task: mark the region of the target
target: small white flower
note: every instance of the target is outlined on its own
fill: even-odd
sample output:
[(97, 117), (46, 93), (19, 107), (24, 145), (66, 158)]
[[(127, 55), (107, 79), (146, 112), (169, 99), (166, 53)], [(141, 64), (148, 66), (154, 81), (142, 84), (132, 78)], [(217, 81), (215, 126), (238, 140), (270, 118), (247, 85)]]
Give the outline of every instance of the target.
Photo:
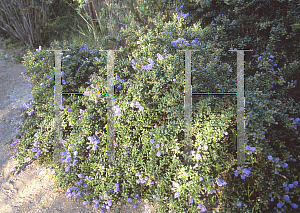
[(173, 185), (175, 188), (179, 188), (179, 184), (175, 182), (173, 182)]

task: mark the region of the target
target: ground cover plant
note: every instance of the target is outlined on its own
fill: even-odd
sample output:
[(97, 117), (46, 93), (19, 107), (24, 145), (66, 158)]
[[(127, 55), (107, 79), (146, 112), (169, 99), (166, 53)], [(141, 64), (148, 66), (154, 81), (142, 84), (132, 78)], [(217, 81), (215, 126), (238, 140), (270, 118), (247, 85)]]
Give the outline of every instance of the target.
[[(236, 97), (193, 96), (193, 149), (192, 158), (196, 163), (192, 165), (178, 164), (183, 161), (184, 137), (184, 54), (175, 49), (200, 49), (192, 55), (192, 78), (193, 92), (236, 92), (236, 57), (223, 57), (229, 48), (218, 40), (219, 31), (215, 32), (200, 29), (199, 23), (186, 27), (189, 14), (177, 9), (171, 22), (164, 23), (164, 16), (159, 13), (149, 26), (140, 26), (133, 24), (122, 32), (118, 39), (125, 40), (123, 50), (115, 53), (115, 128), (116, 134), (115, 145), (115, 161), (121, 164), (106, 165), (98, 162), (106, 162), (107, 143), (106, 138), (107, 133), (106, 102), (107, 85), (106, 52), (98, 52), (91, 47), (53, 43), (53, 49), (70, 49), (62, 59), (63, 92), (78, 91), (84, 93), (83, 97), (70, 97), (64, 99), (63, 118), (64, 135), (62, 156), (63, 168), (53, 165), (58, 185), (66, 189), (66, 196), (82, 196), (83, 204), (93, 203), (96, 209), (109, 208), (119, 200), (136, 204), (141, 198), (158, 202), (161, 212), (206, 212), (205, 203), (211, 204), (215, 201), (221, 201), (222, 212), (297, 212), (299, 203), (299, 134), (300, 118), (290, 116), (290, 112), (299, 109), (299, 103), (285, 95), (296, 88), (297, 81), (286, 82), (286, 76), (293, 76), (299, 69), (298, 63), (276, 68), (278, 55), (271, 46), (261, 52), (254, 50), (251, 61), (256, 73), (245, 78), (245, 115), (246, 119), (245, 142), (246, 162), (254, 162), (248, 165), (231, 165), (236, 161), (234, 136), (235, 132)], [(26, 120), (22, 126), (20, 136), (13, 140), (11, 146), (15, 148), (16, 158), (21, 161), (14, 171), (16, 175), (22, 168), (22, 162), (26, 158), (47, 162), (52, 159), (53, 148), (54, 74), (54, 52), (39, 51), (34, 53), (29, 52), (24, 64), (29, 68), (24, 75), (30, 77), (35, 100), (25, 106)], [(159, 82), (151, 84), (146, 82)]]

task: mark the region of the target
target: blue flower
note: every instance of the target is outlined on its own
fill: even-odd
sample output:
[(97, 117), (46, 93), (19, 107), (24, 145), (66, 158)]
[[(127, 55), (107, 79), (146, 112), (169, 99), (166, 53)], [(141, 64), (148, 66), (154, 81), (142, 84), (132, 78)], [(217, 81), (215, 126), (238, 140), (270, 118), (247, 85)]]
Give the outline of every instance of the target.
[(248, 177), (251, 172), (249, 170), (245, 169), (243, 169), (243, 173), (245, 173)]
[(285, 195), (284, 198), (286, 201), (289, 200), (289, 196), (287, 195)]
[(279, 201), (277, 205), (278, 208), (281, 208), (283, 205), (281, 201)]
[(270, 58), (274, 58), (274, 56), (272, 55), (270, 55)]
[(283, 187), (286, 187), (288, 185), (285, 183), (283, 183)]
[(268, 159), (271, 160), (273, 159), (272, 156), (268, 156)]
[(293, 185), (297, 186), (298, 185), (298, 181), (295, 181), (294, 180)]
[(163, 56), (161, 54), (157, 53), (157, 56), (159, 60), (163, 60)]
[(158, 158), (161, 154), (161, 152), (159, 150), (157, 153)]
[(223, 186), (224, 184), (224, 186), (228, 184), (222, 179), (218, 179), (217, 182), (218, 187), (219, 186)]
[(292, 208), (297, 209), (298, 209), (298, 205), (294, 203), (291, 203)]
[(14, 166), (13, 168), (8, 171), (10, 172), (17, 170), (16, 169)]
[(183, 18), (185, 18), (190, 14), (188, 13), (184, 14), (183, 13)]
[(68, 164), (67, 167), (65, 169), (66, 172), (69, 171), (70, 167)]
[(175, 198), (178, 198), (180, 194), (179, 192), (176, 192), (174, 195)]
[(300, 123), (300, 118), (296, 118), (294, 121), (295, 124)]
[(238, 201), (237, 206), (241, 206), (241, 202), (239, 202)]

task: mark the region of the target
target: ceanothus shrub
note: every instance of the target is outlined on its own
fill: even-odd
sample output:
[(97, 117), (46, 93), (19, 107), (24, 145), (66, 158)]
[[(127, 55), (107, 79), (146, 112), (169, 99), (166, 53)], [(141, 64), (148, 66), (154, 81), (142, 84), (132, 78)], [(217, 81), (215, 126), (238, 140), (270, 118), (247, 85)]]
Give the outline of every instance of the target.
[[(70, 134), (69, 143), (74, 145), (76, 136), (92, 129), (91, 135), (83, 135), (80, 141), (89, 140), (86, 149), (80, 147), (73, 150), (82, 150), (82, 164), (80, 172), (73, 167), (66, 166), (67, 170), (74, 169), (64, 174), (70, 181), (78, 173), (94, 177), (83, 189), (88, 188), (95, 196), (98, 202), (106, 203), (123, 195), (129, 201), (139, 202), (140, 197), (132, 197), (133, 193), (141, 196), (147, 194), (144, 198), (157, 200), (164, 211), (171, 209), (175, 211), (203, 209), (202, 205), (205, 198), (211, 198), (225, 186), (230, 184), (230, 188), (223, 188), (228, 195), (223, 199), (231, 197), (233, 201), (237, 200), (247, 205), (242, 207), (252, 209), (256, 205), (245, 198), (241, 198), (232, 188), (241, 191), (247, 189), (252, 192), (252, 199), (274, 191), (270, 189), (264, 191), (262, 187), (257, 190), (254, 184), (257, 177), (265, 175), (265, 164), (256, 162), (253, 167), (227, 166), (228, 162), (232, 161), (234, 156), (234, 143), (228, 139), (221, 140), (229, 131), (231, 136), (235, 133), (233, 128), (228, 129), (228, 122), (236, 112), (233, 104), (226, 111), (222, 111), (223, 117), (210, 110), (211, 102), (217, 103), (210, 97), (202, 100), (201, 104), (196, 102), (193, 120), (194, 146), (193, 158), (200, 163), (189, 169), (185, 166), (178, 166), (172, 165), (178, 158), (182, 163), (183, 139), (183, 131), (177, 127), (183, 127), (183, 119), (179, 119), (183, 114), (183, 93), (177, 92), (184, 90), (180, 86), (184, 81), (180, 60), (180, 54), (175, 52), (173, 47), (188, 44), (187, 39), (175, 37), (174, 28), (168, 24), (155, 35), (152, 30), (143, 36), (143, 30), (131, 27), (128, 32), (138, 32), (137, 35), (129, 37), (126, 42), (128, 49), (136, 50), (128, 58), (127, 66), (121, 66), (117, 63), (117, 70), (121, 71), (116, 74), (115, 91), (116, 120), (115, 124), (116, 130), (115, 152), (116, 162), (127, 162), (123, 164), (108, 167), (97, 162), (105, 160), (106, 148), (106, 101), (105, 92), (101, 93), (101, 88), (106, 88), (105, 69), (100, 69), (98, 77), (94, 78), (90, 87), (85, 92), (89, 95), (85, 98), (87, 111), (81, 113), (87, 116), (78, 122), (81, 132)], [(213, 45), (207, 44), (208, 51), (214, 51), (214, 61), (201, 57), (194, 59), (199, 62), (198, 68), (193, 68), (193, 86), (200, 88), (204, 86), (220, 90), (223, 86), (228, 92), (233, 92), (236, 85), (235, 73), (229, 65), (217, 66), (219, 49), (212, 49)], [(247, 91), (255, 93), (246, 101), (247, 111), (249, 110), (247, 124), (251, 121), (257, 121), (256, 117), (263, 118), (269, 123), (274, 122), (267, 117), (268, 113), (263, 110), (259, 104), (263, 99), (256, 90), (262, 82), (264, 86), (282, 85), (282, 78), (278, 77), (281, 73), (275, 70), (267, 75), (261, 74), (260, 81), (253, 82), (253, 77), (245, 79)], [(268, 143), (263, 142), (266, 128), (259, 135), (252, 129), (250, 133), (255, 136), (256, 141), (263, 140), (259, 145), (246, 137), (246, 161), (268, 162), (266, 153), (261, 150), (268, 150)], [(169, 125), (157, 125), (155, 131), (146, 131), (149, 124), (154, 124), (156, 112), (152, 110), (159, 106), (169, 109), (173, 102), (174, 107), (172, 111), (176, 119), (170, 120)], [(219, 73), (230, 73), (222, 78), (216, 80), (220, 84), (205, 84), (201, 80), (201, 74), (209, 79), (206, 75), (223, 76)], [(169, 45), (164, 41), (168, 37), (160, 37), (159, 32), (168, 32), (173, 29), (174, 40), (169, 35)], [(239, 209), (239, 204), (234, 206), (229, 202), (223, 206), (227, 211)], [(145, 81), (159, 81), (164, 87), (154, 85), (148, 86)], [(173, 117), (170, 113), (159, 115), (158, 119), (163, 120), (167, 117)], [(99, 184), (99, 179), (103, 188), (94, 190), (94, 186)], [(161, 202), (160, 197), (169, 199), (169, 203)], [(171, 193), (165, 193), (169, 190), (160, 191), (161, 187), (169, 188)], [(260, 201), (257, 209), (266, 208)], [(87, 196), (85, 202), (92, 201), (92, 197)], [(183, 202), (179, 202), (178, 198), (186, 200), (187, 206)], [(199, 44), (195, 38), (190, 44)], [(285, 90), (292, 89), (294, 85), (289, 85)], [(213, 124), (219, 125), (218, 129), (212, 128)], [(278, 121), (286, 121), (283, 117), (279, 117)], [(167, 89), (170, 83), (174, 85), (171, 89)], [(161, 101), (154, 105), (156, 98)], [(171, 121), (181, 121), (179, 125)], [(151, 183), (158, 184), (156, 189)], [(140, 183), (149, 183), (145, 187)], [(107, 179), (112, 181), (108, 183), (104, 184)], [(159, 43), (151, 45), (155, 40)], [(217, 67), (219, 72), (213, 73)], [(203, 131), (203, 127), (207, 127), (207, 131)], [(297, 140), (296, 133), (292, 137)], [(218, 186), (215, 190), (214, 181)], [(193, 33), (188, 28), (189, 35)], [(283, 164), (286, 170), (288, 164)], [(278, 188), (276, 193), (282, 193)], [(197, 201), (199, 205), (192, 206)], [(253, 120), (249, 117), (253, 113)], [(273, 95), (270, 89), (269, 96)], [(292, 203), (292, 208), (297, 204)], [(241, 181), (246, 180), (238, 183), (237, 178)]]
[[(293, 101), (281, 95), (269, 100), (273, 94), (272, 87), (280, 85), (278, 95), (295, 88), (294, 83), (284, 86), (283, 70), (277, 69), (245, 78), (246, 109), (246, 127), (245, 142), (246, 162), (254, 162), (249, 165), (231, 165), (236, 161), (234, 136), (236, 132), (234, 122), (236, 111), (236, 100), (231, 97), (225, 103), (225, 97), (204, 96), (199, 98), (193, 96), (193, 107), (193, 146), (192, 157), (196, 164), (189, 165), (178, 164), (183, 161), (184, 137), (184, 53), (175, 49), (200, 49), (192, 55), (192, 78), (193, 92), (236, 92), (236, 67), (230, 67), (231, 61), (221, 62), (219, 56), (222, 49), (208, 39), (206, 44), (200, 42), (206, 35), (195, 25), (189, 28), (181, 27), (187, 15), (178, 20), (175, 13), (173, 22), (163, 23), (164, 17), (159, 14), (149, 27), (131, 26), (125, 30), (121, 38), (126, 40), (124, 51), (115, 53), (115, 70), (116, 75), (115, 86), (115, 160), (118, 164), (109, 165), (100, 163), (107, 161), (107, 95), (107, 71), (104, 65), (90, 77), (90, 86), (78, 88), (85, 96), (69, 99), (69, 107), (63, 109), (64, 123), (69, 129), (63, 140), (64, 151), (62, 155), (63, 168), (55, 167), (57, 181), (69, 196), (82, 196), (83, 204), (93, 203), (96, 209), (101, 207), (108, 209), (120, 200), (136, 204), (142, 199), (147, 199), (151, 202), (157, 201), (161, 212), (197, 212), (203, 212), (216, 199), (222, 202), (222, 210), (226, 212), (263, 210), (272, 212), (275, 206), (283, 212), (285, 204), (290, 210), (297, 209), (299, 194), (298, 175), (299, 165), (295, 157), (299, 148), (299, 137), (297, 129), (300, 124), (299, 118), (290, 119), (285, 113), (293, 108), (287, 104)], [(275, 125), (282, 125), (284, 137), (279, 139), (272, 129)], [(265, 67), (273, 65), (266, 57), (261, 57)], [(270, 198), (274, 204), (267, 203)], [(267, 86), (270, 90), (261, 90)], [(298, 102), (294, 107), (299, 108)], [(146, 82), (159, 82), (151, 84)]]

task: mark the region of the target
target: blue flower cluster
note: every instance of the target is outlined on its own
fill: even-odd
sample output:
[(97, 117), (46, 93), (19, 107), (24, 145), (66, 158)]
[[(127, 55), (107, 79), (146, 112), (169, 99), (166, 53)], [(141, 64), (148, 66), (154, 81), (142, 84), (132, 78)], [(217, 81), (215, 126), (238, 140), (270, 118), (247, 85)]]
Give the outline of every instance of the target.
[(179, 14), (179, 12), (177, 12), (177, 17), (178, 21), (180, 21), (184, 20), (180, 18), (182, 14), (183, 18), (186, 18), (189, 14), (190, 13), (183, 14), (182, 9)]
[[(119, 80), (123, 82), (124, 80), (125, 79), (120, 79), (120, 76), (119, 78), (118, 73), (116, 73), (116, 80)], [(98, 87), (98, 85), (95, 86)]]
[[(107, 192), (104, 196), (105, 199), (109, 198), (106, 202), (105, 200), (105, 204), (107, 204), (102, 206), (103, 210), (105, 207), (107, 210), (110, 209), (111, 205), (112, 207), (113, 201), (111, 200), (111, 196), (110, 198), (107, 194)], [(94, 198), (93, 203), (95, 203), (94, 208), (96, 209), (100, 207), (99, 202), (100, 201), (95, 199)], [(88, 204), (88, 201), (84, 201), (83, 203), (84, 205)], [(103, 213), (103, 211), (101, 210), (99, 211)], [(118, 185), (117, 183), (116, 185)]]
[(217, 181), (216, 181), (218, 186), (220, 187), (223, 186), (227, 185), (227, 182), (222, 179), (217, 179)]
[[(135, 176), (139, 177), (139, 181), (138, 179), (136, 182), (136, 184), (144, 183), (150, 179), (146, 176), (145, 178), (140, 178), (141, 176), (143, 175), (139, 172), (135, 174), (137, 175)], [(153, 181), (148, 182), (151, 184), (153, 184)]]
[[(285, 190), (288, 192), (290, 188), (294, 188), (298, 185), (298, 181), (295, 181), (291, 184), (289, 184), (288, 188), (286, 183), (283, 183), (283, 187), (285, 187)], [(280, 200), (277, 204), (277, 205), (278, 206), (273, 208), (276, 209), (278, 208), (279, 209), (283, 207), (283, 204)], [(298, 209), (298, 205), (294, 203), (292, 203), (290, 202), (290, 203), (292, 207), (292, 208), (297, 209)], [(290, 201), (290, 198), (288, 195), (285, 195), (284, 198), (285, 201)], [(269, 197), (271, 198), (271, 202), (274, 202), (274, 197), (273, 199), (272, 194), (270, 194)], [(280, 196), (277, 197), (280, 199)]]
[(73, 160), (71, 154), (68, 150), (68, 147), (66, 147), (65, 150), (65, 152), (61, 152), (61, 155), (66, 157), (62, 157), (61, 160), (66, 163), (67, 165), (65, 169), (65, 172), (68, 172), (70, 168), (70, 165), (73, 166), (75, 166), (77, 163), (76, 156), (77, 158), (78, 152), (79, 151), (75, 151), (73, 154), (74, 156), (74, 160), (72, 164), (67, 164), (68, 163), (72, 161)]
[[(95, 134), (94, 136), (90, 137), (91, 136), (87, 136), (87, 138), (93, 145), (93, 146), (92, 150), (95, 151), (97, 151), (95, 150), (99, 147), (98, 146), (97, 144), (99, 143), (99, 140), (95, 140), (96, 136)], [(90, 149), (91, 147), (92, 146), (88, 146), (87, 149)]]
[(199, 202), (198, 207), (201, 213), (202, 212), (206, 212), (207, 210), (205, 206), (200, 204)]
[(250, 152), (251, 153), (255, 151), (255, 147), (246, 146), (246, 150), (249, 150)]
[(11, 144), (12, 147), (17, 145), (19, 143), (19, 139), (13, 139), (14, 142)]
[[(297, 123), (299, 127), (300, 125), (300, 118), (295, 118), (297, 119), (294, 119), (293, 123), (296, 125)], [(291, 125), (292, 130), (294, 128), (296, 127), (293, 125)], [(295, 131), (295, 134), (298, 134), (298, 131)]]
[[(159, 142), (158, 145), (157, 143), (155, 147), (157, 148), (164, 147), (164, 143), (163, 142), (160, 146)], [(149, 141), (153, 144), (157, 141), (154, 140), (152, 139)], [(157, 153), (158, 158), (160, 155), (161, 157), (161, 153), (159, 150)], [(151, 149), (154, 149), (154, 146), (152, 146)], [(166, 152), (168, 149), (167, 147)]]
[[(172, 41), (171, 40), (171, 44), (175, 47), (177, 47), (177, 46), (177, 44), (181, 42), (184, 42), (182, 43), (186, 46), (191, 45), (185, 40), (187, 39), (181, 38), (176, 39), (178, 40)], [(179, 44), (178, 46), (181, 47), (182, 47), (182, 44)]]
[(86, 50), (88, 51), (87, 45), (85, 44), (84, 43), (84, 48), (80, 47), (79, 48), (79, 49), (83, 54), (85, 49)]
[[(234, 174), (237, 178), (239, 174), (239, 173), (243, 173), (239, 176), (241, 176), (241, 179), (245, 179), (245, 175), (247, 177), (250, 177), (248, 176), (252, 173), (250, 172), (251, 168), (249, 166), (247, 170), (245, 167), (242, 171), (241, 168), (242, 167), (237, 167), (237, 169), (238, 170), (234, 171)], [(242, 172), (239, 172), (240, 171)]]
[(219, 14), (218, 16), (213, 19), (215, 20), (224, 15), (225, 14)]
[[(88, 184), (86, 183), (84, 183), (84, 181), (89, 180), (91, 180), (91, 177), (88, 176), (84, 177), (80, 174), (78, 174), (78, 177), (81, 178), (78, 182), (75, 182), (75, 187), (68, 188), (66, 192), (64, 193), (69, 196), (75, 196), (75, 194), (77, 199), (79, 196), (89, 192), (89, 190), (88, 189), (81, 192), (78, 192), (79, 187), (83, 184), (83, 187), (88, 187)], [(83, 204), (86, 205), (87, 203), (87, 201), (84, 201)]]
[(296, 124), (298, 123), (299, 127), (300, 125), (300, 118), (296, 118), (296, 120), (295, 118), (293, 122)]
[[(40, 143), (36, 140), (38, 139), (34, 139), (35, 144), (34, 142), (33, 146), (36, 147), (31, 149), (32, 152), (36, 152), (36, 153), (33, 157), (38, 159), (40, 154), (42, 153), (42, 152), (38, 144)], [(49, 151), (48, 149), (44, 149), (45, 152), (49, 152)], [(37, 134), (33, 135), (37, 138), (38, 136)]]
[[(32, 104), (28, 104), (24, 103), (23, 106), (24, 106), (24, 110), (25, 110), (32, 107), (33, 105)], [(30, 112), (28, 112), (28, 115), (32, 115), (33, 113), (34, 112), (35, 112), (32, 108)]]
[(148, 65), (144, 65), (143, 64), (142, 69), (150, 71), (151, 69), (152, 71), (154, 61), (150, 58), (148, 58), (149, 65), (148, 63)]
[(196, 37), (192, 42), (193, 44), (197, 44), (197, 46), (200, 46), (200, 43)]

